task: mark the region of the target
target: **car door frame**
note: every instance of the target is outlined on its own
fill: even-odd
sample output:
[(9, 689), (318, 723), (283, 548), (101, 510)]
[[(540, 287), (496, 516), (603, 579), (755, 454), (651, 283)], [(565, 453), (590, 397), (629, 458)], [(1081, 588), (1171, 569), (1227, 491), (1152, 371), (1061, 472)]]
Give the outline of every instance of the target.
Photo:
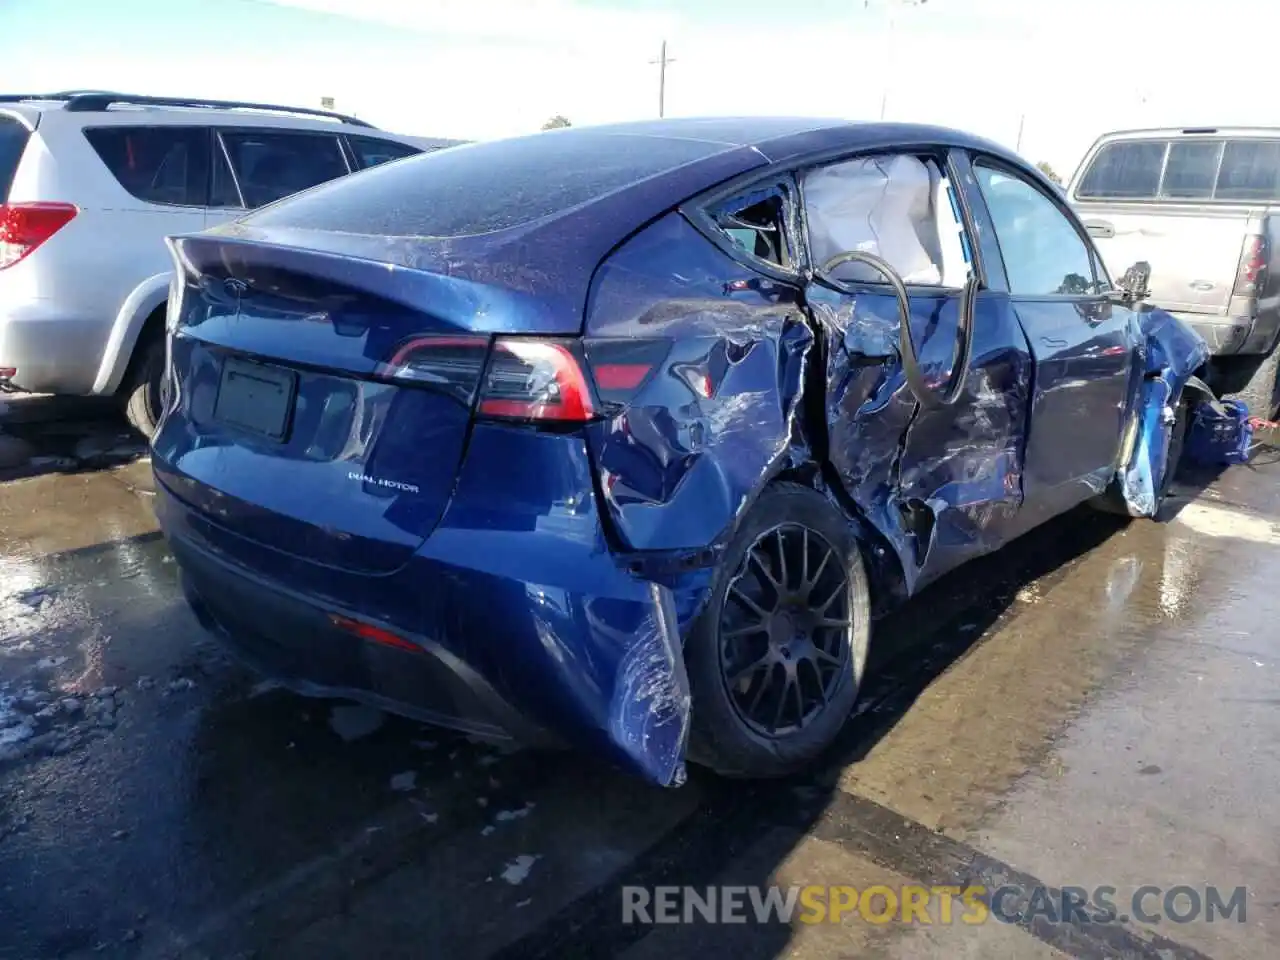
[[(1033, 396), (1029, 409), (1024, 460), (1025, 506), (1021, 527), (1024, 531), (1101, 493), (1122, 463), (1127, 431), (1142, 380), (1142, 338), (1133, 313), (1108, 296), (1111, 280), (1086, 228), (1063, 196), (1038, 174), (1034, 175), (996, 154), (969, 148), (966, 159), (971, 177), (964, 185), (972, 194), (968, 200), (987, 229), (994, 263), (1001, 269), (993, 276), (1023, 330), (1033, 360)], [(1053, 369), (1037, 351), (1040, 335), (1030, 327), (1032, 310), (1018, 311), (1018, 304), (1048, 305), (1057, 315), (1069, 307), (1082, 323), (1093, 324), (1087, 332), (1097, 332), (1106, 324), (1105, 338), (1108, 342), (1091, 362), (1125, 384), (1116, 394), (1115, 414), (1117, 425), (1111, 456), (1099, 462), (1077, 460), (1074, 467), (1063, 457), (1046, 458), (1040, 439), (1064, 421), (1062, 403), (1047, 401), (1045, 387), (1055, 382), (1048, 379)], [(1012, 292), (1000, 237), (974, 168), (981, 165), (1016, 178), (1041, 195), (1070, 224), (1089, 260), (1094, 290), (1085, 294), (1030, 294)], [(1078, 419), (1090, 421), (1102, 408)], [(1085, 316), (1086, 312), (1098, 315), (1096, 324)], [(1069, 359), (1053, 361), (1059, 366), (1071, 363)], [(1042, 482), (1041, 474), (1054, 483)]]
[[(929, 458), (923, 449), (916, 463), (911, 462), (912, 433), (920, 423), (940, 427), (935, 411), (925, 411), (909, 394), (904, 379), (869, 390), (865, 403), (875, 407), (874, 416), (883, 418), (886, 438), (896, 432), (900, 440), (870, 469), (859, 489), (849, 490), (846, 478), (836, 477), (836, 488), (849, 498), (886, 539), (898, 555), (907, 594), (970, 559), (999, 548), (1021, 529), (1022, 469), (1027, 419), (1026, 394), (1011, 397), (1015, 408), (1008, 415), (1009, 435), (988, 447), (997, 477), (972, 478), (956, 473), (938, 487), (940, 512), (923, 497), (911, 497), (903, 485), (903, 464), (920, 474), (942, 465), (943, 458)], [(931, 156), (952, 185), (961, 219), (970, 268), (979, 282), (974, 308), (975, 327), (981, 311), (988, 313), (1017, 357), (1013, 362), (1021, 388), (1029, 387), (1030, 362), (1021, 328), (1009, 322), (1000, 299), (988, 294), (989, 231), (980, 231), (963, 181), (972, 175), (965, 150), (951, 142), (928, 139), (810, 156), (788, 167), (796, 187), (799, 250), (806, 302), (817, 330), (827, 332), (808, 299), (815, 283), (820, 284), (809, 245), (807, 209), (800, 172), (871, 156)], [(920, 284), (905, 284), (907, 295), (940, 300), (935, 316), (951, 302), (959, 307), (960, 289)], [(834, 474), (839, 472), (830, 458), (829, 438), (834, 425), (824, 402), (824, 422), (829, 442), (822, 459)], [(938, 546), (958, 531), (947, 526), (964, 515), (971, 529), (945, 547)], [(848, 284), (865, 288), (868, 295), (885, 297), (885, 284)], [(968, 502), (965, 498), (992, 492), (994, 478), (1002, 497)], [(879, 503), (870, 493), (887, 485), (890, 495)], [(971, 356), (964, 390), (970, 393)], [(948, 358), (954, 358), (954, 342), (948, 345)], [(1003, 260), (994, 260), (1003, 279)], [(875, 395), (886, 396), (886, 402), (880, 406)], [(821, 384), (825, 395), (831, 383)]]

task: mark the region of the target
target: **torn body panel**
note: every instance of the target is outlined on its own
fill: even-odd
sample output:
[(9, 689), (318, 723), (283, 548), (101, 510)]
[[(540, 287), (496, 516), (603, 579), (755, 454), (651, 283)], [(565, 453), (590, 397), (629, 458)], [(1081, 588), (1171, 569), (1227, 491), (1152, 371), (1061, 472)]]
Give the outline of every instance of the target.
[[(815, 285), (807, 294), (827, 340), (827, 413), (830, 461), (845, 494), (892, 547), (898, 557), (907, 594), (962, 562), (1000, 547), (1013, 534), (1023, 496), (1021, 466), (1026, 437), (1027, 407), (1031, 381), (1031, 360), (1022, 331), (1002, 298), (983, 296), (977, 300), (972, 359), (962, 390), (954, 405), (922, 410), (908, 388), (898, 349), (897, 307), (893, 296), (870, 291), (849, 297)], [(956, 294), (944, 291), (911, 297), (911, 324), (921, 369), (930, 384), (943, 391), (953, 373), (959, 306)]]
[(1130, 410), (1130, 428), (1121, 452), (1121, 462), (1117, 477), (1126, 509), (1133, 516), (1153, 516), (1158, 509), (1167, 474), (1177, 466), (1169, 461), (1171, 440), (1178, 427), (1178, 408), (1182, 404), (1184, 391), (1208, 356), (1208, 348), (1197, 333), (1172, 315), (1157, 309), (1144, 309), (1134, 315), (1135, 336), (1143, 338), (1137, 346), (1144, 361), (1137, 405)]
[(667, 356), (631, 400), (589, 428), (592, 453), (599, 468), (604, 505), (623, 551), (703, 550), (725, 539), (748, 502), (769, 477), (808, 458), (807, 441), (800, 415), (805, 358), (814, 338), (803, 314), (797, 287), (763, 279), (712, 245), (681, 215), (672, 212), (633, 237), (606, 262), (593, 283), (586, 324), (588, 350), (613, 340), (664, 341)]
[[(303, 694), (351, 699), (478, 735), (571, 745), (595, 753), (654, 783), (673, 786), (682, 780), (691, 701), (672, 590), (636, 576), (610, 554), (601, 525), (585, 440), (580, 434), (556, 435), (486, 424), (475, 429), (454, 497), (434, 533), (401, 569), (374, 577), (298, 561), (276, 566), (269, 584), (249, 571), (266, 547), (257, 547), (216, 524), (159, 481), (156, 507), (183, 566), (185, 587), (203, 621), (254, 667)], [(334, 628), (334, 617), (397, 638), (394, 648)], [(493, 464), (521, 464), (520, 469), (494, 470)]]

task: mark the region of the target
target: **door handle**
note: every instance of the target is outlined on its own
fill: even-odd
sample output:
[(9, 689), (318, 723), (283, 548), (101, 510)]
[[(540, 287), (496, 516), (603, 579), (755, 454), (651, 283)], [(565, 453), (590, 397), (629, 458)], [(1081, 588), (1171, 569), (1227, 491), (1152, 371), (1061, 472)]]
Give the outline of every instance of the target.
[(1105, 239), (1114, 237), (1115, 233), (1114, 226), (1110, 222), (1098, 220), (1088, 220), (1084, 224), (1088, 233), (1093, 237)]
[(1068, 347), (1068, 342), (1065, 340), (1042, 336), (1038, 339), (1047, 346), (1057, 349)]

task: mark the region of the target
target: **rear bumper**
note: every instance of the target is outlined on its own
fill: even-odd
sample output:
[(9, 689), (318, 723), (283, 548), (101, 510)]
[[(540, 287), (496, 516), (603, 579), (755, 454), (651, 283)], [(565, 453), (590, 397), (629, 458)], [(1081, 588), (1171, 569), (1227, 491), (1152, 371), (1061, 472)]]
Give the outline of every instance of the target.
[(1241, 354), (1260, 354), (1269, 352), (1280, 333), (1280, 309), (1262, 311), (1256, 316), (1213, 316), (1191, 313), (1173, 313), (1173, 315), (1194, 329), (1205, 341), (1212, 356), (1225, 356)]
[(0, 303), (0, 368), (17, 368), (17, 375), (10, 384), (21, 391), (81, 395), (91, 394), (97, 376), (110, 326), (110, 321), (70, 316), (60, 310), (56, 301), (35, 300), (23, 303)]
[[(592, 751), (653, 782), (668, 785), (681, 780), (691, 701), (673, 595), (669, 588), (636, 577), (618, 564), (604, 544), (583, 438), (477, 426), (453, 499), (436, 529), (408, 563), (392, 574), (359, 575), (323, 568), (237, 536), (173, 494), (157, 471), (156, 513), (181, 569), (189, 600), (200, 619), (250, 664), (302, 694), (346, 697), (411, 717), (485, 736), (560, 743)], [(333, 623), (333, 614), (387, 629), (416, 648), (410, 651), (359, 638)], [(528, 472), (503, 468), (503, 464), (523, 464)]]
[(346, 612), (295, 594), (224, 562), (183, 536), (171, 536), (168, 542), (182, 570), (182, 589), (198, 621), (250, 667), (300, 695), (349, 699), (426, 722), (497, 740), (516, 739), (532, 745), (555, 746), (560, 741), (520, 715), (479, 675), (420, 636), (403, 636), (421, 650), (417, 653), (361, 639), (334, 624), (332, 615), (347, 616)]

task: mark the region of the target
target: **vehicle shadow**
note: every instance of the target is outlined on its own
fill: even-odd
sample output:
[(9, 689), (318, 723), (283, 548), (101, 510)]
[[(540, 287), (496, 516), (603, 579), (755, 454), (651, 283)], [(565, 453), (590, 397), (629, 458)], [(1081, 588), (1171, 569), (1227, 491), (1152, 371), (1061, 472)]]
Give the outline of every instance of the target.
[[(910, 603), (879, 621), (857, 712), (817, 769), (789, 780), (761, 783), (723, 780), (694, 767), (681, 791), (652, 790), (573, 755), (528, 752), (494, 758), (489, 747), (394, 719), (360, 742), (338, 745), (328, 723), (333, 704), (274, 693), (253, 697), (229, 695), (203, 717), (194, 746), (197, 779), (189, 810), (195, 834), (222, 850), (205, 852), (215, 901), (308, 861), (320, 862), (366, 822), (393, 814), (355, 858), (321, 868), (340, 892), (319, 896), (312, 881), (277, 899), (241, 945), (247, 949), (273, 949), (333, 912), (317, 905), (386, 898), (389, 886), (413, 902), (378, 946), (386, 956), (408, 955), (413, 943), (435, 943), (442, 955), (509, 958), (610, 957), (625, 953), (636, 960), (733, 953), (741, 960), (781, 956), (791, 948), (795, 930), (785, 922), (709, 924), (698, 919), (667, 928), (625, 921), (622, 910), (624, 887), (769, 886), (800, 843), (843, 798), (837, 782), (893, 731), (935, 681), (979, 647), (1027, 587), (1094, 550), (1126, 527), (1126, 520), (1081, 507), (1040, 527), (1036, 532), (939, 580)], [(582, 820), (592, 819), (590, 836), (602, 849), (635, 851), (565, 904), (553, 872), (530, 898), (502, 913), (503, 884), (485, 884), (484, 871), (501, 872), (503, 863), (476, 798), (487, 792), (496, 807), (519, 808), (535, 796), (539, 813), (520, 823), (521, 848), (568, 860), (581, 856)], [(438, 830), (415, 833), (394, 815), (415, 808), (441, 818)], [(358, 907), (342, 908), (346, 936), (357, 942), (368, 933)], [(416, 769), (414, 792), (397, 796), (387, 790), (390, 776)], [(644, 825), (664, 816), (673, 824), (652, 841), (638, 837)], [(475, 884), (467, 880), (470, 860), (482, 864)], [(414, 745), (425, 737), (433, 744), (425, 754)]]
[(795, 930), (788, 923), (754, 923), (748, 906), (746, 923), (708, 924), (696, 916), (678, 926), (677, 943), (662, 943), (662, 928), (622, 921), (623, 887), (767, 886), (777, 881), (777, 870), (838, 800), (837, 779), (848, 768), (854, 769), (902, 721), (922, 694), (946, 672), (976, 649), (1027, 586), (1096, 548), (1127, 525), (1124, 519), (1082, 508), (1047, 523), (1032, 534), (937, 581), (911, 602), (877, 622), (866, 677), (855, 714), (816, 771), (787, 780), (765, 783), (726, 781), (694, 767), (689, 782), (703, 794), (698, 810), (611, 881), (579, 899), (533, 931), (494, 955), (502, 958), (613, 957), (623, 953), (638, 960), (730, 954), (742, 960), (783, 956), (790, 950)]
[(147, 441), (134, 431), (124, 419), (120, 406), (114, 399), (47, 396), (22, 396), (0, 395), (0, 483), (50, 473), (72, 473), (114, 466), (134, 461), (147, 453)]

